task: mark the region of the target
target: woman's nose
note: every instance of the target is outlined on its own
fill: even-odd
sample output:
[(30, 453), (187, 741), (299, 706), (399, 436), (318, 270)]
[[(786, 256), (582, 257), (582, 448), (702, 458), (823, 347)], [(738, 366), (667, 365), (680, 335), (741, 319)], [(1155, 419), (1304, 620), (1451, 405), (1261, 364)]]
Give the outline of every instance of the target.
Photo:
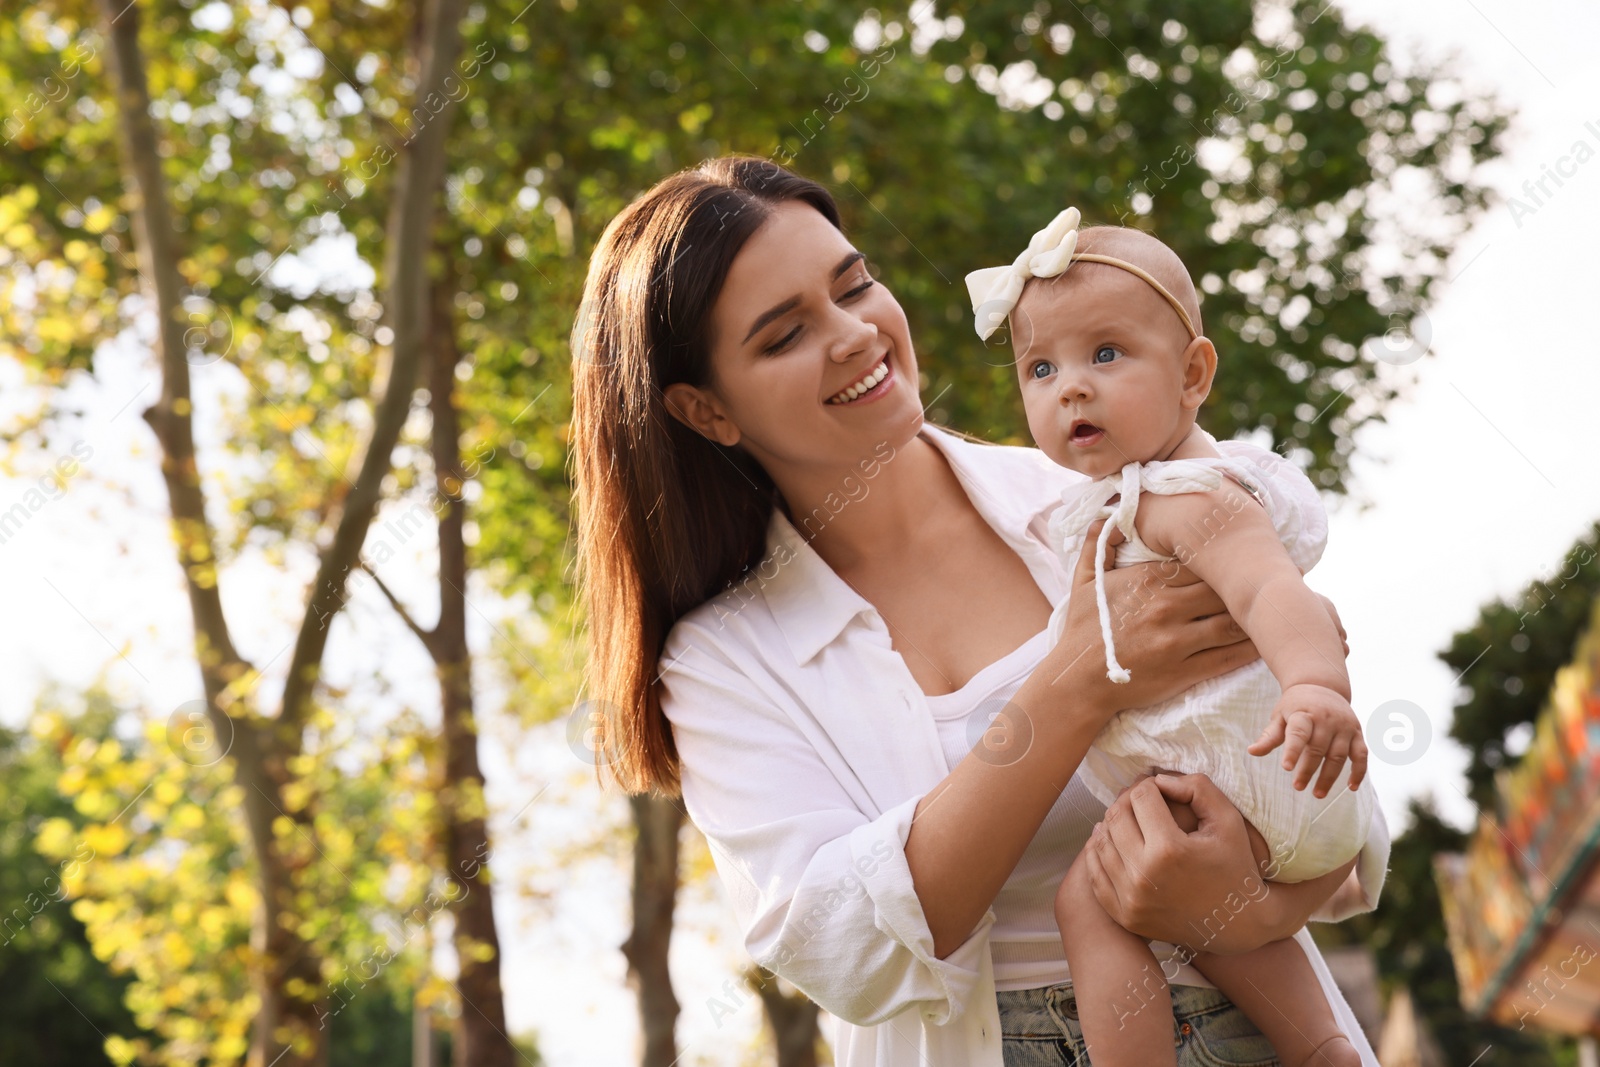
[(863, 351), (870, 349), (876, 341), (879, 333), (877, 326), (841, 308), (841, 316), (839, 320), (841, 324), (830, 350), (830, 358), (837, 362), (842, 362)]

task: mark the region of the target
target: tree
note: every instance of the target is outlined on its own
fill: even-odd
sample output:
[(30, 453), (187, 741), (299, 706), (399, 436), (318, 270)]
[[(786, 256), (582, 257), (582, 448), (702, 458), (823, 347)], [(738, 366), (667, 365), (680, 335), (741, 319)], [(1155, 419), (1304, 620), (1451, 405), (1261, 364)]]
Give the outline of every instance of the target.
[(761, 999), (765, 1016), (772, 1033), (776, 1050), (777, 1067), (816, 1067), (818, 1060), (819, 1029), (818, 1021), (819, 1007), (799, 992), (790, 993), (781, 988), (778, 976), (761, 966), (752, 966), (744, 972), (745, 982)]
[(1600, 530), (1599, 521), (1547, 572), (1547, 577), (1533, 581), (1516, 596), (1484, 606), (1473, 625), (1455, 634), (1439, 658), (1459, 676), (1459, 689), (1450, 735), (1469, 751), (1467, 775), (1470, 796), (1480, 807), (1495, 808), (1494, 772), (1516, 761), (1531, 734), (1524, 735), (1545, 705), (1557, 670), (1571, 661), (1577, 639), (1588, 624), (1595, 599), (1600, 593)]
[(467, 639), (467, 560), (464, 487), (471, 476), (461, 456), (458, 412), (455, 404), (456, 372), (460, 364), (451, 299), (456, 287), (445, 280), (432, 283), (433, 312), (430, 324), (428, 393), (440, 563), (438, 575), (439, 619), (431, 630), (420, 625), (374, 570), (371, 574), (381, 591), (435, 662), (440, 689), (443, 760), (437, 776), (442, 814), (442, 854), (456, 900), (452, 909), (462, 1020), (453, 1053), (457, 1067), (508, 1067), (518, 1055), (507, 1032), (499, 965), (501, 950), (492, 904), (489, 879), (490, 845), (473, 707), (472, 662)]
[[(425, 259), (442, 171), (445, 121), (423, 124), (414, 146), (402, 153), (388, 224), (387, 301), (395, 343), (374, 387), (372, 430), (360, 451), (359, 473), (333, 508), (294, 647), (277, 716), (264, 722), (248, 704), (254, 667), (235, 650), (223, 612), (211, 530), (199, 477), (192, 428), (189, 346), (184, 338), (182, 252), (161, 163), (139, 31), (142, 16), (136, 5), (100, 0), (117, 100), (123, 172), (130, 194), (139, 274), (158, 323), (161, 397), (144, 415), (160, 443), (180, 563), (188, 587), (195, 627), (197, 659), (215, 729), (234, 743), (229, 755), (240, 782), (261, 886), (252, 977), (258, 1004), (250, 1067), (279, 1063), (311, 1067), (323, 1061), (321, 960), (295, 921), (295, 864), (275, 824), (282, 818), (303, 833), (312, 821), (304, 806), (290, 803), (291, 765), (300, 753), (328, 635), (328, 620), (342, 605), (346, 580), (366, 538), (406, 415), (426, 333), (429, 290)], [(421, 24), (421, 97), (442, 94), (459, 52), (460, 0), (431, 3)]]
[[(254, 705), (258, 671), (235, 649), (222, 605), (217, 538), (196, 456), (190, 366), (199, 346), (184, 327), (190, 303), (206, 301), (223, 246), (205, 241), (190, 253), (185, 235), (219, 210), (213, 204), (191, 216), (173, 209), (174, 200), (193, 200), (192, 176), (217, 175), (215, 160), (191, 164), (173, 183), (162, 160), (177, 139), (163, 138), (153, 117), (151, 67), (139, 32), (146, 13), (138, 4), (101, 3), (97, 9), (112, 91), (108, 107), (89, 98), (90, 114), (114, 119), (92, 125), (87, 140), (115, 131), (137, 263), (121, 255), (121, 241), (102, 243), (122, 260), (111, 289), (140, 289), (156, 321), (159, 398), (144, 414), (161, 447), (176, 546), (194, 622), (196, 660), (205, 693), (205, 710), (242, 788), (234, 796), (244, 807), (258, 885), (250, 953), (242, 960), (250, 972), (257, 1005), (251, 1063), (319, 1064), (325, 1056), (323, 959), (303, 913), (304, 841), (315, 851), (316, 817), (298, 772), (331, 620), (342, 607), (347, 576), (367, 536), (409, 407), (427, 324), (429, 301), (426, 253), (431, 244), (450, 103), (443, 94), (459, 54), (461, 5), (455, 0), (430, 3), (417, 25), (416, 101), (426, 112), (399, 156), (385, 234), (388, 329), (394, 339), (371, 387), (371, 425), (350, 443), (356, 473), (348, 482), (342, 473), (316, 508), (316, 575), (310, 584), (276, 716), (264, 716)], [(105, 227), (68, 197), (42, 243), (29, 241), (45, 228), (25, 225), (21, 241), (25, 267), (95, 280), (114, 277), (70, 231)], [(46, 317), (17, 353), (57, 381), (102, 334), (103, 320), (51, 330)], [(38, 128), (25, 125), (14, 167), (35, 181), (8, 206), (27, 211), (38, 204), (38, 178), (60, 190), (49, 176), (71, 152), (71, 138), (38, 147)], [(190, 112), (194, 70), (158, 63), (156, 89), (176, 88), (164, 104)], [(92, 18), (90, 12), (65, 5), (35, 21), (47, 37), (66, 35)], [(157, 30), (170, 50), (181, 18), (157, 10)], [(91, 55), (74, 59), (74, 75), (94, 62)], [(216, 64), (222, 54), (208, 42), (202, 53)], [(70, 307), (79, 295), (75, 288), (63, 302)], [(88, 264), (81, 272), (62, 264)]]

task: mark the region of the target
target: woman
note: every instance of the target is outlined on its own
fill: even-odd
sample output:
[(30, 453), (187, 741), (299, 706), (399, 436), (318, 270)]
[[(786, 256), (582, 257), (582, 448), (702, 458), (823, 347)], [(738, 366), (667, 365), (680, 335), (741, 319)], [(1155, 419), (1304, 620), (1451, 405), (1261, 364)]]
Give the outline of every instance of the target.
[[(1121, 924), (1155, 941), (1238, 952), (1294, 933), (1365, 1058), (1377, 1063), (1303, 928), (1308, 918), (1335, 919), (1372, 907), (1347, 867), (1314, 882), (1268, 887), (1255, 872), (1241, 817), (1203, 776), (1144, 780), (1104, 810), (1072, 776), (1092, 738), (1118, 709), (1147, 705), (1256, 658), (1209, 588), (1163, 580), (1146, 565), (1107, 572), (1119, 656), (1135, 680), (1115, 687), (1105, 679), (1093, 595), (1074, 596), (1065, 636), (1052, 648), (1043, 641), (1052, 604), (1093, 577), (1091, 556), (1066, 575), (1044, 541), (1044, 523), (1071, 474), (1031, 449), (990, 446), (923, 422), (914, 354), (904, 313), (845, 236), (827, 190), (762, 159), (726, 157), (664, 180), (614, 218), (595, 250), (574, 340), (574, 454), (581, 572), (592, 630), (588, 678), (610, 767), (627, 789), (681, 793), (688, 814), (707, 837), (753, 957), (835, 1015), (834, 1056), (843, 1067), (1087, 1063), (1053, 913), (1055, 895), (1075, 854), (1088, 847), (1096, 898)], [(1177, 955), (1127, 1008), (1172, 1011), (1180, 1064), (1274, 1063), (1270, 1043)]]

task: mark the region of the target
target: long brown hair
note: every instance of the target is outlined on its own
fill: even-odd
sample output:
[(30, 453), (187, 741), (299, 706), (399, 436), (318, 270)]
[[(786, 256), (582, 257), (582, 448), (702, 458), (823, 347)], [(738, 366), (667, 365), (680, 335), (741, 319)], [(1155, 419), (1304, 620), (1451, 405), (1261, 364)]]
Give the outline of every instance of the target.
[(574, 394), (571, 447), (577, 518), (577, 565), (589, 636), (585, 677), (598, 757), (628, 792), (679, 793), (677, 754), (656, 691), (657, 664), (668, 632), (679, 617), (713, 597), (759, 561), (777, 494), (769, 475), (744, 452), (707, 439), (668, 413), (662, 391), (672, 383), (709, 384), (708, 320), (734, 258), (780, 202), (805, 201), (840, 228), (839, 210), (827, 189), (762, 158), (724, 156), (664, 179), (614, 217), (594, 250), (572, 339)]

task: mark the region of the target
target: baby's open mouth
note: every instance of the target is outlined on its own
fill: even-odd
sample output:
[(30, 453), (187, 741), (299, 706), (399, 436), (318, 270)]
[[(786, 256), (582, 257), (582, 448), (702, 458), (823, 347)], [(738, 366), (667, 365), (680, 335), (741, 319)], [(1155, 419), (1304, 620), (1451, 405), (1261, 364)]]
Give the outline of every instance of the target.
[(1099, 441), (1104, 435), (1104, 431), (1093, 424), (1077, 419), (1072, 425), (1069, 434), (1069, 440), (1076, 445), (1088, 445)]

